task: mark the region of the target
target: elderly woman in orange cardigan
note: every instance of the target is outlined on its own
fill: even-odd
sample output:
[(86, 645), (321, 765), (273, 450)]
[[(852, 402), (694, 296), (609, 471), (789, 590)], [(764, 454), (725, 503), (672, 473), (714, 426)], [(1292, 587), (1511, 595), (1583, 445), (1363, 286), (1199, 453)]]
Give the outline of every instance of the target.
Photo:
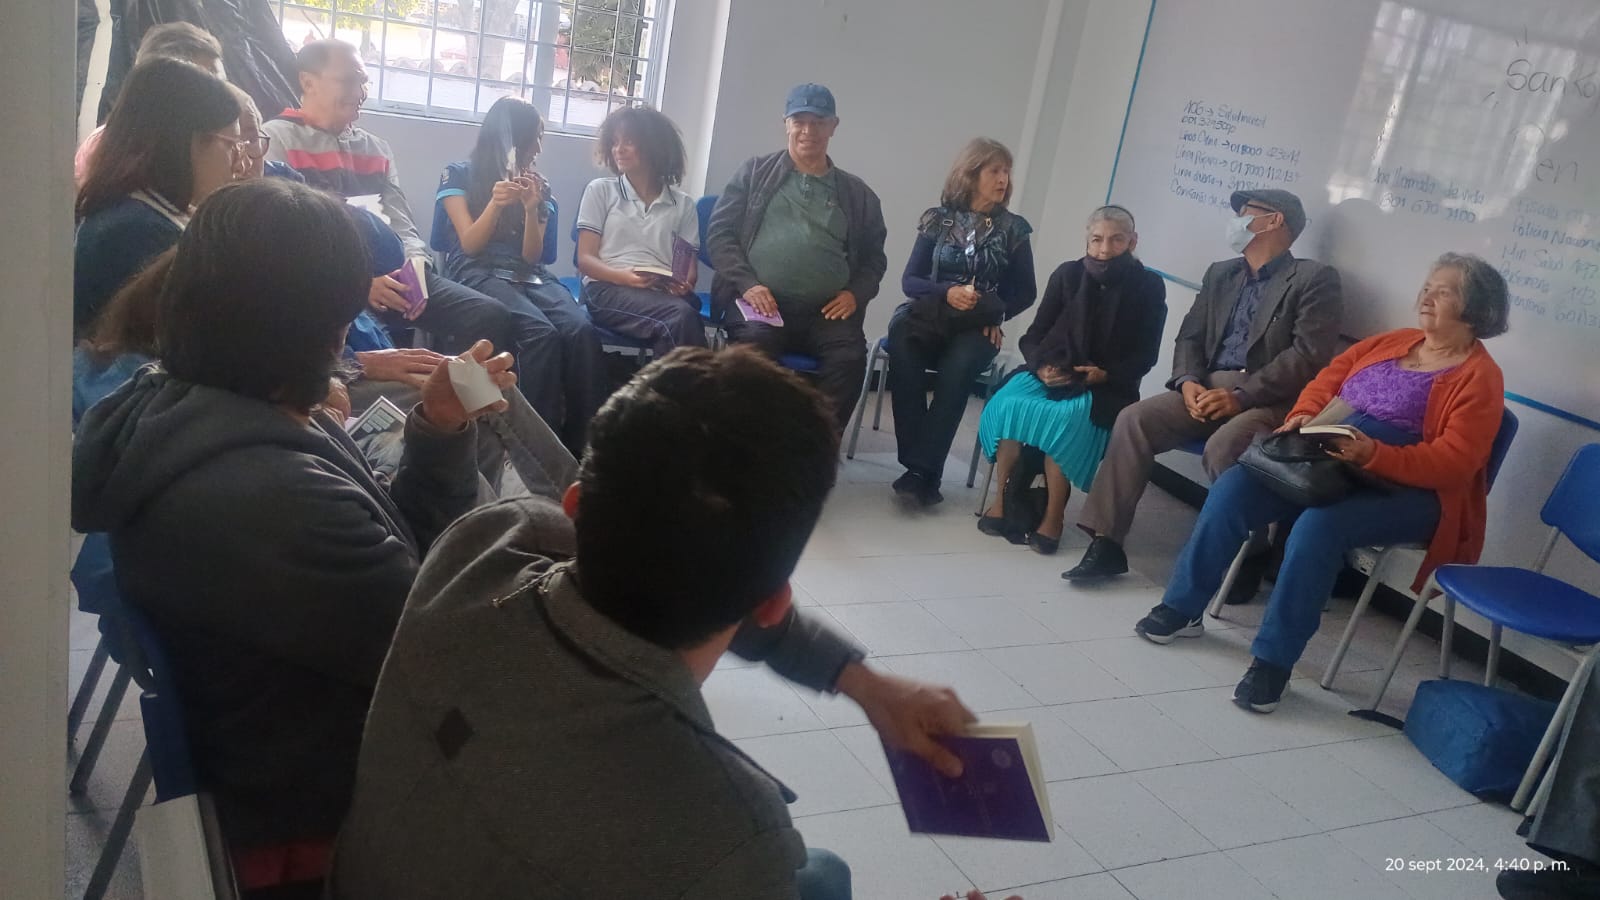
[(1136, 625), (1136, 633), (1158, 644), (1203, 634), (1202, 613), (1229, 564), (1250, 530), (1297, 516), (1264, 620), (1251, 647), (1254, 660), (1233, 694), (1236, 705), (1264, 714), (1276, 708), (1299, 657), (1319, 626), (1321, 612), (1348, 550), (1360, 546), (1420, 541), (1428, 546), (1418, 585), (1440, 564), (1477, 561), (1484, 542), (1488, 459), (1503, 413), (1503, 374), (1481, 342), (1507, 329), (1508, 291), (1503, 277), (1477, 256), (1447, 253), (1434, 263), (1417, 301), (1419, 328), (1400, 329), (1366, 339), (1337, 357), (1305, 388), (1279, 432), (1334, 418), (1357, 429), (1354, 438), (1333, 438), (1330, 455), (1385, 485), (1360, 488), (1338, 503), (1304, 510), (1274, 494), (1243, 467), (1233, 467), (1215, 481), (1161, 603)]

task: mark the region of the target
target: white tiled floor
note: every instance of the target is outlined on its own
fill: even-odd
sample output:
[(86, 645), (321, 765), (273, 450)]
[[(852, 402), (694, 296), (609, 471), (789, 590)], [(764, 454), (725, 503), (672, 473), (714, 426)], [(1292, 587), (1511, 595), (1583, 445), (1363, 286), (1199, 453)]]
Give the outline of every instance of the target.
[[(1230, 705), (1231, 688), (1246, 667), (1261, 604), (1229, 608), (1203, 638), (1158, 648), (1132, 636), (1132, 624), (1158, 601), (1173, 558), (1192, 526), (1195, 512), (1154, 489), (1146, 494), (1129, 548), (1135, 573), (1093, 589), (1074, 588), (1057, 577), (1081, 555), (1082, 535), (1070, 529), (1057, 556), (1047, 558), (978, 533), (973, 526), (978, 491), (962, 488), (972, 415), (947, 469), (946, 503), (928, 512), (907, 513), (892, 503), (886, 483), (899, 474), (888, 433), (866, 431), (794, 578), (797, 604), (843, 628), (872, 651), (871, 664), (906, 676), (949, 683), (986, 720), (1034, 723), (1058, 833), (1048, 845), (921, 837), (907, 832), (877, 736), (852, 702), (813, 695), (739, 659), (724, 660), (704, 689), (719, 728), (801, 795), (791, 811), (808, 842), (847, 857), (859, 900), (925, 900), (970, 887), (1037, 900), (1332, 898), (1494, 898), (1493, 874), (1386, 873), (1387, 858), (1526, 856), (1514, 812), (1477, 802), (1436, 772), (1401, 734), (1345, 715), (1370, 693), (1399, 625), (1375, 615), (1364, 625), (1334, 692), (1322, 691), (1315, 680), (1349, 614), (1350, 601), (1336, 601), (1277, 713), (1258, 717)], [(141, 743), (135, 702), (126, 703), (87, 799), (69, 806), (69, 897), (79, 894)], [(1418, 637), (1383, 708), (1401, 715), (1419, 681), (1432, 677), (1437, 645)], [(138, 899), (137, 852), (129, 852), (109, 897)], [(73, 686), (93, 645), (93, 627), (77, 621), (73, 633)], [(1083, 498), (1073, 496), (1070, 522)]]

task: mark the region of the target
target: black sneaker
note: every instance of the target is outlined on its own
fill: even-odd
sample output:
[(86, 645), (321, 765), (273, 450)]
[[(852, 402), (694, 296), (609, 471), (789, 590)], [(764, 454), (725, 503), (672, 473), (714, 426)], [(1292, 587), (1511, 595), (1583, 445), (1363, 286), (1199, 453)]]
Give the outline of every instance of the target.
[(1159, 644), (1169, 644), (1181, 637), (1199, 637), (1205, 632), (1201, 616), (1190, 619), (1171, 607), (1161, 604), (1153, 608), (1149, 614), (1138, 622), (1135, 627), (1135, 632), (1149, 641)]
[(943, 502), (944, 498), (939, 489), (939, 484), (931, 480), (922, 478), (920, 488), (914, 495), (917, 502), (924, 507), (929, 507)]
[(1062, 578), (1070, 581), (1102, 579), (1123, 574), (1128, 571), (1127, 559), (1124, 550), (1116, 541), (1104, 536), (1095, 536), (1078, 565), (1062, 574)]
[(1256, 658), (1237, 686), (1234, 695), (1234, 703), (1242, 708), (1263, 714), (1270, 713), (1276, 709), (1293, 671)]

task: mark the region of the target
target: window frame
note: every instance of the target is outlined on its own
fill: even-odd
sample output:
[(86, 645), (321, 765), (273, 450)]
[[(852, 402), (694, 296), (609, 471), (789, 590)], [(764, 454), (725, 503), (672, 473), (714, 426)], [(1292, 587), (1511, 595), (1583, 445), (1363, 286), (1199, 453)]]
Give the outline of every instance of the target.
[[(481, 122), (491, 99), (502, 95), (519, 96), (535, 104), (546, 121), (547, 132), (592, 137), (599, 125), (574, 120), (575, 104), (604, 101), (603, 116), (626, 104), (642, 101), (659, 106), (671, 0), (637, 0), (638, 15), (625, 12), (626, 0), (619, 0), (615, 12), (587, 5), (590, 0), (522, 0), (513, 6), (527, 5), (521, 36), (486, 29), (484, 6), (495, 0), (461, 0), (477, 7), (475, 29), (465, 29), (439, 20), (438, 0), (423, 0), (422, 22), (394, 15), (388, 0), (378, 12), (347, 11), (356, 3), (327, 0), (327, 7), (313, 6), (303, 0), (268, 0), (282, 33), (287, 16), (297, 15), (312, 24), (314, 38), (338, 36), (342, 19), (367, 23), (375, 40), (380, 60), (365, 64), (372, 83), (364, 109), (450, 122)], [(605, 63), (610, 72), (630, 72), (639, 82), (638, 95), (630, 96), (611, 90), (589, 91), (574, 88), (570, 62), (577, 52), (598, 53), (560, 45), (560, 18), (566, 14), (569, 32), (576, 27), (580, 13), (589, 14), (611, 13), (619, 25), (631, 19), (646, 37), (634, 53), (613, 43)], [(388, 33), (392, 24), (425, 32), (427, 56), (418, 70), (389, 64)], [(522, 50), (521, 83), (483, 75), (485, 48), (492, 42)], [(441, 35), (478, 48), (472, 74), (461, 75), (438, 70)], [(384, 89), (396, 72), (423, 76), (426, 81), (421, 101), (392, 99)], [(472, 85), (470, 109), (435, 102), (435, 88), (439, 83)], [(541, 71), (551, 80), (560, 52), (567, 53), (568, 73), (563, 87), (536, 85)], [(319, 36), (314, 33), (325, 26), (331, 33)], [(287, 34), (283, 35), (292, 50), (298, 50)]]

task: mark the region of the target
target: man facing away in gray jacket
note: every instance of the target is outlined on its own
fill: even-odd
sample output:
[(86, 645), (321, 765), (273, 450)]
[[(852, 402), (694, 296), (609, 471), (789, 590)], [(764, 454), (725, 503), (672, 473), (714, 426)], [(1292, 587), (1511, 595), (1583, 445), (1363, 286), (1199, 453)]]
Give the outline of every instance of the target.
[(842, 432), (849, 421), (865, 373), (866, 351), (863, 321), (866, 306), (877, 294), (888, 263), (884, 251), (886, 229), (878, 196), (859, 178), (834, 166), (827, 149), (839, 122), (833, 93), (820, 84), (801, 84), (790, 90), (785, 107), (786, 150), (745, 161), (723, 191), (708, 224), (706, 246), (715, 274), (711, 300), (725, 320), (730, 343), (751, 343), (773, 358), (799, 353), (816, 359), (815, 385), (832, 401), (837, 431)]
[(837, 436), (820, 394), (756, 352), (683, 347), (647, 368), (606, 403), (591, 424), (588, 451), (560, 506), (540, 498), (501, 501), (466, 515), (437, 540), (416, 581), (381, 673), (364, 734), (354, 799), (335, 856), (330, 896), (338, 900), (443, 900), (510, 897), (849, 900), (849, 868), (832, 854), (806, 850), (785, 809), (795, 795), (716, 731), (700, 689), (725, 650), (768, 662), (777, 672), (811, 689), (843, 692), (861, 705), (886, 742), (915, 750), (951, 776), (961, 763), (932, 739), (974, 719), (951, 691), (873, 672), (857, 648), (793, 609), (789, 580), (836, 477)]
[(1234, 192), (1229, 201), (1236, 215), (1226, 222), (1229, 245), (1242, 256), (1211, 264), (1176, 339), (1173, 374), (1165, 392), (1124, 408), (1116, 420), (1105, 455), (1078, 523), (1093, 538), (1080, 564), (1062, 575), (1069, 580), (1094, 580), (1128, 572), (1123, 546), (1158, 454), (1176, 449), (1194, 440), (1204, 439), (1203, 467), (1213, 480), (1230, 467), (1257, 436), (1277, 428), (1305, 385), (1331, 360), (1337, 345), (1342, 314), (1342, 292), (1337, 270), (1324, 264), (1294, 257), (1289, 248), (1308, 222), (1300, 199), (1286, 190), (1266, 189)]

